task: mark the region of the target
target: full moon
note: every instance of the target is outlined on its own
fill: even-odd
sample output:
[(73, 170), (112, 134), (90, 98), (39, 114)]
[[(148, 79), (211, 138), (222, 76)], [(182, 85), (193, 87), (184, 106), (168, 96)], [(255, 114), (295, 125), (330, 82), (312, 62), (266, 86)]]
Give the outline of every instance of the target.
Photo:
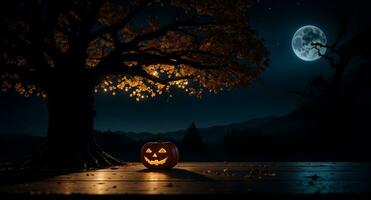
[(319, 43), (325, 45), (326, 45), (327, 41), (326, 35), (324, 33), (321, 29), (315, 26), (311, 25), (307, 25), (302, 27), (296, 31), (292, 39), (292, 48), (295, 54), (301, 59), (305, 61), (314, 61), (319, 59), (320, 58), (319, 52), (322, 53), (320, 54), (325, 54), (326, 50), (326, 48), (322, 47), (319, 48), (319, 51), (311, 44), (314, 43)]

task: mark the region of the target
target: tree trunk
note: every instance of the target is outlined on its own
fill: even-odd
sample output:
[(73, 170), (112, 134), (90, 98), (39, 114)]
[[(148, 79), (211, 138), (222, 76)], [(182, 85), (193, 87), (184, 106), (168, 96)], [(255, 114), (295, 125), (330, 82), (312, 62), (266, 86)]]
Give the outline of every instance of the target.
[(336, 69), (334, 74), (333, 75), (333, 79), (332, 94), (331, 98), (332, 102), (333, 102), (337, 105), (341, 104), (342, 100), (342, 91), (341, 93), (342, 85), (343, 74), (344, 72), (345, 66), (341, 65), (339, 65)]
[(349, 139), (348, 125), (349, 125), (347, 109), (344, 103), (344, 97), (342, 93), (342, 85), (344, 70), (346, 65), (340, 64), (335, 67), (335, 71), (332, 78), (332, 83), (330, 92), (328, 112), (323, 119), (323, 123), (326, 128), (325, 130), (330, 136), (328, 140), (333, 143), (336, 148), (340, 150), (348, 143)]
[(48, 94), (48, 143), (46, 152), (43, 157), (43, 160), (57, 168), (97, 168), (120, 164), (120, 161), (106, 153), (96, 144), (93, 133), (94, 129), (93, 125), (95, 116), (93, 86), (89, 82), (79, 78), (69, 78), (67, 79), (55, 80), (49, 85)]

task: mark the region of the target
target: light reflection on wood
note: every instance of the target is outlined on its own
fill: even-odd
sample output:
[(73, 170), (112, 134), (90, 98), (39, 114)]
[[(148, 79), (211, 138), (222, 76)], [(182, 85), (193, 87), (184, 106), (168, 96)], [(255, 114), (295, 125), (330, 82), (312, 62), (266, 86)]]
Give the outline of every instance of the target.
[(294, 162), (278, 163), (225, 163), (180, 163), (174, 170), (154, 171), (148, 170), (140, 163), (133, 163), (114, 169), (110, 168), (86, 172), (70, 173), (41, 180), (20, 183), (0, 185), (0, 194), (8, 193), (15, 194), (93, 194), (97, 195), (112, 194), (206, 194), (210, 193), (233, 194), (263, 193), (278, 194), (305, 194), (352, 193), (368, 193), (371, 180), (371, 163), (331, 163), (327, 162), (307, 163)]

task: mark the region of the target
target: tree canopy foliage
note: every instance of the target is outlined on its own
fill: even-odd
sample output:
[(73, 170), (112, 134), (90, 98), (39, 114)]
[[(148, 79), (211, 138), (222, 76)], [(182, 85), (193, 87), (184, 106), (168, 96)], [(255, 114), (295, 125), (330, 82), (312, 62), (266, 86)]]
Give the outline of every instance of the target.
[(240, 85), (248, 85), (261, 74), (268, 62), (268, 52), (254, 29), (249, 26), (248, 13), (251, 1), (243, 0), (232, 1), (228, 0), (141, 0), (123, 1), (117, 0), (75, 0), (53, 1), (43, 0), (37, 1), (15, 0), (2, 7), (0, 23), (2, 30), (0, 34), (0, 71), (1, 91), (15, 90), (23, 96), (38, 95), (47, 97), (53, 81), (65, 82), (67, 87), (82, 83), (76, 80), (88, 81), (95, 92), (104, 91), (115, 95), (119, 92), (126, 93), (137, 100), (162, 94), (170, 94), (177, 88), (191, 95), (200, 96), (205, 92), (217, 93), (222, 90), (234, 88)]

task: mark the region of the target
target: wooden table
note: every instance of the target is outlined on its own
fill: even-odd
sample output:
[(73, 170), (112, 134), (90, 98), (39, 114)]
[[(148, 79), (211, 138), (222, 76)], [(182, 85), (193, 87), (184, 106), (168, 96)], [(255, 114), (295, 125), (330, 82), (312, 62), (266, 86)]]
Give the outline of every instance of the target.
[(146, 170), (141, 163), (129, 163), (125, 166), (89, 171), (68, 173), (35, 181), (29, 181), (21, 183), (0, 184), (0, 196), (21, 198), (32, 197), (36, 199), (45, 198), (56, 199), (60, 198), (71, 199), (75, 198), (84, 199), (88, 197), (111, 199), (126, 197), (124, 199), (157, 198), (166, 199), (172, 197), (176, 199), (183, 197), (189, 199), (189, 195), (211, 195), (214, 199), (223, 198), (228, 199), (231, 195), (235, 197), (268, 198), (272, 199), (284, 197), (288, 199), (309, 198), (342, 197), (365, 198), (370, 194), (371, 172), (371, 163), (350, 163), (340, 162), (336, 163), (322, 162), (230, 162), (185, 162), (177, 165), (173, 170), (161, 171)]

